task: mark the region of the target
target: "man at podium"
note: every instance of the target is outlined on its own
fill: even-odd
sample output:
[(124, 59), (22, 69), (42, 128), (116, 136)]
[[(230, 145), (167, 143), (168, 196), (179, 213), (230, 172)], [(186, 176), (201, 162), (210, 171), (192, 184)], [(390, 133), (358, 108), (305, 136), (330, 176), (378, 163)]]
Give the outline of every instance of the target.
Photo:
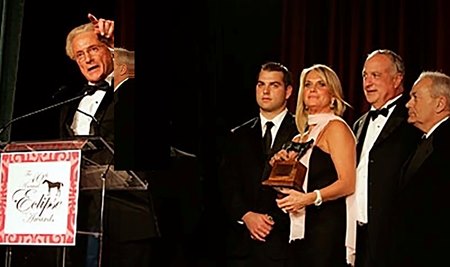
[[(77, 234), (77, 244), (69, 258), (73, 266), (106, 266), (110, 267), (119, 266), (151, 266), (151, 244), (154, 238), (159, 236), (159, 232), (150, 194), (148, 189), (118, 189), (110, 190), (107, 186), (104, 201), (104, 210), (99, 204), (101, 200), (101, 189), (80, 190), (78, 216), (78, 229), (85, 227), (94, 232), (99, 229), (99, 212), (103, 214), (103, 241), (94, 235), (83, 237), (84, 242), (78, 242), (82, 238)], [(83, 88), (85, 96), (78, 102), (74, 102), (61, 108), (60, 132), (62, 138), (87, 137), (91, 136), (100, 137), (114, 150), (114, 118), (115, 92), (113, 87), (114, 83), (114, 20), (98, 19), (89, 13), (90, 22), (74, 28), (67, 36), (66, 43), (66, 54), (76, 62), (82, 75), (86, 78), (87, 83)], [(95, 155), (95, 163), (108, 165), (108, 171), (114, 171), (114, 151), (106, 149)], [(145, 181), (145, 176), (139, 178)]]

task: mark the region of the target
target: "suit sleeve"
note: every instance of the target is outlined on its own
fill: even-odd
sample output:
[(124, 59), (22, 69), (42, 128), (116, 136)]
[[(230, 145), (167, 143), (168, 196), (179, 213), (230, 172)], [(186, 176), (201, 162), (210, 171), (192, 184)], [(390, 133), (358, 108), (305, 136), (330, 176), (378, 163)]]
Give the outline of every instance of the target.
[(243, 196), (243, 178), (239, 174), (238, 168), (239, 160), (239, 147), (236, 135), (234, 133), (230, 133), (225, 142), (224, 151), (220, 160), (219, 173), (219, 183), (224, 207), (230, 219), (234, 221), (239, 221), (245, 213), (249, 211), (249, 208)]

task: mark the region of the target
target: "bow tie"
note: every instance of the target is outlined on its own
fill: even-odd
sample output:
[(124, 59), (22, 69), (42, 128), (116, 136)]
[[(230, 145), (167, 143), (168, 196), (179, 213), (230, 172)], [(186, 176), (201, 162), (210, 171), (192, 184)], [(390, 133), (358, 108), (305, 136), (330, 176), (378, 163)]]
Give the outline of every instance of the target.
[(370, 116), (372, 120), (374, 120), (380, 115), (386, 117), (389, 113), (389, 109), (387, 108), (383, 108), (379, 110), (372, 110), (369, 112), (369, 116)]
[(109, 84), (105, 81), (103, 81), (105, 80), (101, 81), (91, 86), (97, 90), (101, 90), (106, 91), (110, 88)]
[(389, 112), (389, 110), (397, 104), (401, 98), (398, 98), (398, 99), (388, 105), (388, 106), (378, 110), (379, 109), (369, 111), (369, 115), (372, 121), (376, 119), (379, 115), (386, 117), (388, 116)]
[(95, 91), (99, 90), (104, 91), (108, 91), (110, 88), (109, 84), (105, 81), (101, 81), (93, 85), (86, 84), (84, 87), (84, 91), (88, 93), (87, 94), (91, 95), (95, 93)]

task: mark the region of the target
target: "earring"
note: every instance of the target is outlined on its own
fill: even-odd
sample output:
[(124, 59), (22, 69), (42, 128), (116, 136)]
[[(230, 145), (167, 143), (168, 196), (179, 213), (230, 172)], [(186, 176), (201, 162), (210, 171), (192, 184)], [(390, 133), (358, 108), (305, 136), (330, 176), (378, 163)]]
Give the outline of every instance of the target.
[(335, 99), (333, 98), (329, 106), (330, 106), (331, 109), (334, 109), (335, 105)]

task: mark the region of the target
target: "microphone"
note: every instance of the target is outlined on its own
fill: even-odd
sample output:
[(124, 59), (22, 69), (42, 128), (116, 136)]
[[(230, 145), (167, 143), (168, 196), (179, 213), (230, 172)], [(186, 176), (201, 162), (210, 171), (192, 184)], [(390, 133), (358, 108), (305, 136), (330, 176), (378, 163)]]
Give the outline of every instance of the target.
[(66, 85), (63, 85), (61, 86), (57, 89), (55, 93), (52, 94), (51, 98), (55, 100), (56, 99), (60, 97), (61, 95), (66, 93), (70, 88), (70, 87)]
[(96, 124), (96, 125), (100, 126), (100, 124), (98, 120), (92, 115), (84, 111), (77, 108), (76, 111), (77, 112), (78, 112), (92, 119), (92, 122), (93, 120)]
[[(23, 115), (12, 119), (0, 127), (0, 134), (2, 134), (9, 126), (15, 122), (40, 113), (54, 108), (59, 107), (72, 102), (80, 99), (87, 95), (91, 95), (95, 93), (95, 88), (85, 86), (79, 95), (76, 96), (71, 98), (51, 105), (34, 111)], [(64, 91), (67, 86), (62, 86), (57, 90), (60, 91)]]
[[(83, 88), (82, 92), (85, 92), (85, 95), (92, 95), (98, 90), (103, 90), (105, 89), (95, 85), (93, 85), (85, 84)], [(77, 108), (76, 111), (90, 118), (97, 126), (98, 127), (102, 127), (100, 123), (93, 115), (86, 112)], [(108, 86), (109, 88), (109, 85)]]

